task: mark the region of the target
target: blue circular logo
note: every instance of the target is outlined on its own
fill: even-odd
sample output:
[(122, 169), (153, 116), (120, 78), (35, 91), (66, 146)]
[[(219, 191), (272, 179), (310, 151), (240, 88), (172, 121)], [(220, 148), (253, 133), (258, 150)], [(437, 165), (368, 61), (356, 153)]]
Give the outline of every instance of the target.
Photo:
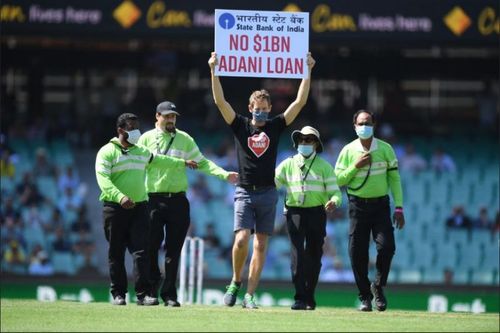
[(229, 13), (225, 13), (221, 15), (220, 16), (218, 21), (220, 26), (224, 29), (231, 29), (235, 24), (235, 20), (234, 16)]

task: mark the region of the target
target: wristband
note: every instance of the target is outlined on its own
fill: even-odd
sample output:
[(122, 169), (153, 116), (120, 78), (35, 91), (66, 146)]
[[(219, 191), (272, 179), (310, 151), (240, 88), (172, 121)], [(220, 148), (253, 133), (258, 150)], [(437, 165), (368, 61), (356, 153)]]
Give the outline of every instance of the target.
[(403, 213), (403, 208), (401, 207), (396, 207), (395, 210), (395, 212), (399, 213)]

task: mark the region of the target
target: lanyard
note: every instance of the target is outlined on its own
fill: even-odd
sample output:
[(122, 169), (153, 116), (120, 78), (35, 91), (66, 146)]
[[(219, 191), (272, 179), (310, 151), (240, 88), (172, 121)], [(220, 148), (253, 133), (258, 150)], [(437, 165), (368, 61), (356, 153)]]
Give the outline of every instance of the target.
[(159, 136), (159, 132), (157, 129), (156, 141), (157, 153), (159, 154), (166, 155), (172, 144), (175, 138), (175, 133), (173, 137), (172, 135), (171, 138), (167, 146), (167, 147), (163, 153), (160, 151)]
[(349, 190), (354, 191), (360, 190), (366, 183), (370, 175), (371, 169), (372, 164), (370, 163), (367, 173), (362, 183), (357, 187), (356, 188), (348, 187)]
[(301, 185), (302, 191), (303, 192), (304, 192), (305, 186), (305, 181), (312, 167), (314, 162), (317, 155), (317, 153), (316, 153), (307, 171), (304, 176), (303, 176), (301, 180), (302, 182), (302, 187)]

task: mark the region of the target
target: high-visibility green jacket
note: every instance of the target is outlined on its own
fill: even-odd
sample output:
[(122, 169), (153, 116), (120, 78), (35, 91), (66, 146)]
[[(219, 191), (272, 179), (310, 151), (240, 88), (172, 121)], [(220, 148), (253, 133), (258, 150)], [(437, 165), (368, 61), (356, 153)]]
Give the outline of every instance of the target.
[[(277, 187), (285, 186), (287, 191), (286, 200), (286, 205), (292, 207), (299, 207), (306, 208), (311, 207), (324, 206), (330, 199), (339, 207), (342, 202), (342, 198), (340, 190), (336, 182), (333, 166), (315, 153), (306, 160), (301, 154), (297, 154), (292, 157), (286, 159), (278, 165), (275, 171), (275, 180)], [(303, 203), (299, 202), (302, 196), (304, 196)]]
[(112, 138), (110, 142), (103, 146), (97, 153), (95, 167), (97, 182), (102, 192), (99, 200), (118, 203), (126, 196), (135, 202), (139, 202), (148, 200), (145, 184), (146, 169), (151, 167), (161, 170), (177, 170), (177, 173), (185, 168), (185, 163), (182, 159), (153, 155), (146, 147), (139, 145), (135, 145), (125, 148), (121, 145), (118, 138)]
[(366, 182), (360, 189), (356, 190), (363, 182), (367, 175), (369, 167), (368, 165), (359, 169), (355, 167), (356, 161), (365, 151), (359, 139), (353, 141), (345, 146), (340, 153), (336, 163), (335, 170), (339, 186), (347, 185), (347, 193), (364, 198), (372, 198), (387, 195), (390, 188), (396, 206), (402, 207), (403, 203), (403, 198), (400, 175), (398, 169), (398, 162), (394, 151), (391, 145), (379, 139), (373, 138), (371, 146), (369, 150), (371, 157), (371, 164), (370, 173)]
[[(194, 140), (190, 135), (183, 131), (176, 129), (175, 134), (170, 133), (166, 133), (156, 128), (142, 134), (138, 143), (143, 145), (155, 153), (180, 158), (184, 160), (195, 160), (198, 164), (198, 170), (206, 174), (218, 177), (222, 180), (227, 180), (229, 173), (203, 156)], [(161, 192), (185, 192), (188, 187), (186, 168), (182, 171), (170, 169), (148, 168), (147, 173), (146, 187), (148, 193)]]

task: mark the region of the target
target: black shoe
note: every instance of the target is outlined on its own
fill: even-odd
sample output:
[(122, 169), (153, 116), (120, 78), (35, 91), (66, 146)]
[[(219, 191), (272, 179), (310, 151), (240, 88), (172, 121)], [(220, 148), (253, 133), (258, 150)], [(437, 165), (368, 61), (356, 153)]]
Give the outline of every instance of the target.
[(314, 296), (310, 296), (306, 298), (306, 310), (315, 310), (316, 306), (316, 302)]
[(146, 296), (137, 300), (137, 305), (143, 306), (152, 306), (159, 305), (159, 302), (157, 298), (146, 295)]
[(372, 311), (372, 306), (370, 297), (365, 298), (361, 299), (361, 304), (359, 308), (359, 310), (364, 312), (368, 312)]
[(315, 310), (316, 306), (316, 304), (312, 304), (308, 303), (306, 306), (306, 310)]
[(387, 301), (383, 291), (382, 287), (374, 285), (376, 284), (372, 282), (371, 287), (371, 291), (374, 297), (375, 301), (375, 306), (378, 311), (385, 311), (387, 307)]
[(307, 306), (306, 305), (303, 301), (299, 300), (296, 300), (294, 304), (291, 307), (292, 310), (306, 310)]
[(114, 305), (126, 305), (126, 302), (124, 297), (120, 295), (115, 295), (111, 303)]
[(177, 301), (172, 299), (168, 299), (166, 300), (165, 301), (164, 306), (179, 307), (182, 305)]

